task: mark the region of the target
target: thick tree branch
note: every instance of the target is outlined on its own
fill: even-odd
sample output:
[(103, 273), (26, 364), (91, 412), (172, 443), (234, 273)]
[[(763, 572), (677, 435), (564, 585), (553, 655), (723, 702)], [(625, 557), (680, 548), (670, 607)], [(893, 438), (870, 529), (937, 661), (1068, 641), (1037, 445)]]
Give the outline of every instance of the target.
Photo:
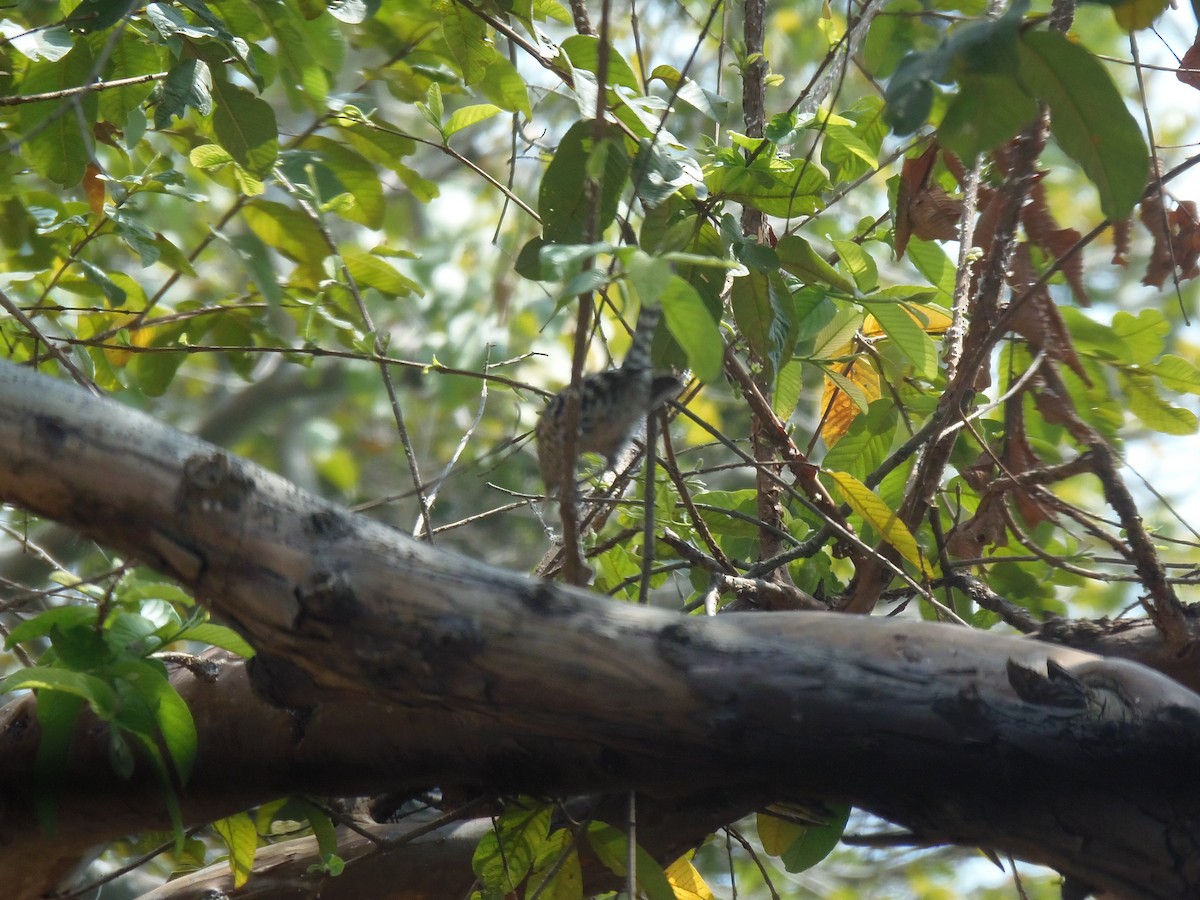
[[(1200, 856), (1200, 770), (1177, 764), (1200, 750), (1200, 697), (1146, 668), (1037, 642), (927, 623), (810, 613), (762, 613), (696, 617), (603, 600), (585, 591), (540, 582), (415, 542), (395, 530), (307, 495), (276, 476), (126, 408), (10, 365), (0, 365), (0, 498), (70, 525), (173, 576), (259, 647), (267, 686), (292, 705), (375, 701), (427, 722), (460, 723), (445, 734), (422, 730), (430, 749), (408, 744), (415, 770), (439, 781), (463, 773), (444, 756), (445, 740), (462, 737), (465, 722), (482, 728), (457, 756), (505, 760), (476, 774), (493, 785), (571, 791), (594, 779), (608, 788), (671, 797), (708, 788), (742, 796), (839, 800), (877, 812), (929, 839), (984, 846), (1048, 864), (1097, 886), (1140, 897), (1191, 897), (1200, 887), (1200, 873), (1188, 862)], [(598, 767), (573, 766), (578, 754), (591, 753)]]

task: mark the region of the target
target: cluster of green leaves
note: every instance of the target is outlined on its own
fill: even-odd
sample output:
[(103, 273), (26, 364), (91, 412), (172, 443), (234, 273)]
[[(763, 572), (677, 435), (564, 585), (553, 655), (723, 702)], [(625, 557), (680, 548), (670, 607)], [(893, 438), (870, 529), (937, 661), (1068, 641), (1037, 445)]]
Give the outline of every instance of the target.
[[(479, 900), (497, 900), (521, 892), (520, 896), (566, 899), (579, 897), (582, 881), (578, 847), (582, 841), (615, 877), (628, 878), (629, 850), (628, 835), (606, 824), (594, 820), (576, 828), (556, 826), (555, 807), (521, 798), (508, 804), (501, 814), (494, 818), (492, 831), (479, 843), (472, 865), (482, 887), (472, 895)], [(757, 828), (765, 855), (778, 859), (788, 873), (800, 873), (823, 860), (838, 843), (849, 816), (849, 807), (841, 806), (825, 815), (825, 822), (799, 820), (787, 807), (758, 815)], [(640, 893), (651, 900), (712, 900), (715, 896), (687, 854), (663, 869), (640, 845), (635, 850), (636, 879)]]
[(163, 786), (179, 841), (183, 837), (176, 792), (187, 780), (196, 754), (196, 731), (188, 708), (169, 679), (166, 666), (153, 655), (173, 645), (188, 641), (221, 647), (245, 656), (254, 655), (250, 646), (231, 629), (207, 621), (207, 615), (177, 586), (156, 581), (147, 573), (133, 572), (106, 593), (84, 583), (76, 586), (96, 602), (52, 607), (14, 627), (4, 643), (7, 650), (21, 644), (41, 649), (38, 666), (13, 671), (0, 682), (0, 693), (31, 689), (37, 691), (37, 717), (41, 732), (36, 765), (38, 781), (37, 810), (45, 828), (54, 830), (56, 799), (61, 789), (79, 713), (86, 707), (109, 727), (108, 755), (115, 775), (128, 780), (133, 774), (139, 753)]
[(251, 878), (257, 848), (277, 840), (287, 839), (309, 830), (316, 839), (322, 863), (311, 868), (336, 876), (344, 869), (345, 862), (338, 854), (338, 841), (334, 823), (322, 808), (307, 798), (297, 796), (277, 800), (259, 807), (251, 813), (245, 812), (236, 813), (212, 823), (212, 830), (225, 846), (234, 887), (239, 889)]
[(1052, 132), (1062, 149), (1077, 163), (1099, 191), (1101, 210), (1114, 221), (1127, 217), (1143, 193), (1149, 169), (1149, 152), (1139, 127), (1100, 61), (1061, 33), (1027, 28), (1028, 0), (1014, 3), (1002, 17), (958, 27), (933, 49), (911, 52), (899, 61), (891, 75), (886, 94), (888, 122), (898, 134), (911, 133), (931, 119), (938, 85), (958, 84), (958, 92), (938, 113), (938, 139), (967, 161), (1007, 141), (1039, 114), (1038, 100), (1049, 106)]

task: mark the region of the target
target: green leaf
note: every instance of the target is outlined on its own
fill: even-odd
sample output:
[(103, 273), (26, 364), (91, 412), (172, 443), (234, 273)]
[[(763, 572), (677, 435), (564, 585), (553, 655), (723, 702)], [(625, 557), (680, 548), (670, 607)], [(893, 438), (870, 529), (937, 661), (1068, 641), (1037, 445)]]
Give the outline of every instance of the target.
[(718, 323), (714, 321), (703, 300), (694, 287), (678, 275), (672, 275), (659, 298), (668, 330), (686, 354), (689, 366), (700, 381), (707, 383), (713, 383), (719, 380), (723, 369), (724, 347)]
[(786, 362), (780, 367), (776, 378), (775, 389), (771, 397), (772, 408), (776, 415), (786, 421), (795, 410), (802, 395), (803, 383), (802, 377), (804, 364), (801, 360), (792, 359)]
[(1151, 376), (1145, 373), (1123, 370), (1119, 374), (1119, 381), (1129, 400), (1129, 410), (1151, 429), (1161, 433), (1175, 435), (1188, 435), (1196, 433), (1200, 424), (1195, 414), (1186, 409), (1172, 405), (1159, 395)]
[(959, 91), (949, 105), (938, 131), (938, 140), (964, 160), (969, 161), (1007, 141), (1037, 117), (1038, 104), (1024, 89), (1016, 78), (1007, 73), (992, 75), (967, 73), (959, 81)]
[(831, 124), (825, 127), (821, 150), (822, 160), (830, 170), (833, 180), (843, 182), (852, 180), (874, 169), (878, 165), (877, 152), (851, 128), (843, 125)]
[[(838, 306), (823, 289), (815, 287), (805, 287), (793, 293), (796, 325), (796, 345), (813, 343), (821, 333), (838, 315)], [(799, 355), (806, 356), (807, 352)]]
[(252, 658), (256, 652), (252, 646), (237, 632), (225, 626), (209, 622), (204, 622), (196, 625), (190, 626), (172, 637), (172, 641), (193, 641), (200, 642), (227, 650), (244, 658)]
[(1123, 310), (1116, 313), (1112, 321), (1113, 332), (1121, 338), (1129, 349), (1133, 363), (1143, 366), (1148, 365), (1162, 353), (1166, 340), (1171, 330), (1171, 325), (1159, 310), (1147, 308), (1142, 310), (1135, 316)]
[(1183, 393), (1200, 394), (1200, 369), (1190, 362), (1176, 355), (1168, 354), (1156, 363), (1146, 367), (1167, 389)]
[(926, 5), (920, 0), (892, 0), (883, 7), (885, 14), (877, 17), (872, 23), (863, 45), (863, 55), (868, 71), (881, 78), (892, 74), (908, 51), (927, 49), (938, 42), (941, 33), (930, 22)]
[[(96, 93), (85, 93), (74, 104), (57, 100), (23, 104), (18, 107), (16, 119), (24, 136), (20, 155), (29, 162), (39, 174), (64, 187), (72, 187), (79, 184), (93, 152), (92, 128), (96, 121), (98, 102)], [(87, 42), (81, 41), (70, 53), (57, 62), (39, 61), (30, 65), (21, 84), (22, 94), (35, 94), (66, 90), (81, 85), (93, 76), (94, 62)]]
[(1111, 7), (1116, 22), (1126, 31), (1131, 32), (1147, 28), (1170, 6), (1169, 0), (1082, 0), (1082, 2)]
[(539, 848), (549, 835), (550, 807), (542, 805), (531, 806), (524, 802), (510, 804), (496, 821), (494, 828), (480, 840), (472, 860), (473, 870), (488, 891), (510, 893), (529, 873)]
[(796, 307), (777, 273), (771, 276), (753, 270), (746, 276), (733, 280), (730, 303), (738, 329), (748, 341), (753, 352), (762, 360), (770, 365), (773, 373), (784, 359), (792, 353), (789, 339), (792, 334)]
[(662, 64), (655, 67), (650, 76), (650, 81), (657, 79), (662, 80), (675, 94), (679, 98), (715, 122), (724, 123), (730, 107), (730, 101), (701, 87), (697, 82), (685, 77), (672, 66)]
[(1125, 340), (1120, 337), (1113, 328), (1095, 321), (1082, 311), (1074, 307), (1059, 307), (1058, 311), (1067, 326), (1077, 351), (1101, 357), (1115, 362), (1134, 363), (1133, 352)]
[[(825, 173), (815, 162), (807, 160), (790, 161), (777, 157), (773, 146), (768, 146), (748, 163), (743, 155), (735, 149), (727, 148), (718, 151), (713, 162), (704, 169), (705, 182), (711, 195), (743, 204), (773, 216), (790, 217), (815, 213), (824, 206), (820, 195), (831, 186)], [(763, 142), (749, 141), (754, 147)], [(732, 140), (737, 134), (730, 132)]]
[[(117, 81), (151, 73), (160, 67), (158, 49), (126, 30), (112, 46), (110, 55), (105, 64), (104, 81)], [(125, 123), (130, 112), (141, 106), (154, 90), (154, 82), (150, 81), (142, 84), (133, 84), (104, 89), (99, 95), (99, 111), (102, 118), (112, 123)]]
[(318, 153), (322, 162), (327, 166), (343, 189), (353, 195), (355, 203), (339, 213), (345, 218), (374, 229), (380, 228), (383, 224), (386, 207), (382, 186), (377, 169), (362, 153), (344, 143), (322, 136), (312, 136), (305, 141), (304, 148)]
[(155, 129), (167, 130), (175, 117), (183, 118), (189, 106), (205, 117), (212, 112), (213, 104), (211, 92), (212, 80), (208, 65), (202, 60), (190, 58), (182, 60), (171, 68), (162, 86), (154, 116)]
[(479, 91), (489, 100), (505, 110), (521, 113), (527, 118), (532, 118), (532, 114), (526, 82), (514, 65), (503, 56), (496, 54), (488, 64), (484, 77), (478, 84)]
[(241, 214), (252, 231), (266, 244), (295, 261), (318, 267), (329, 254), (329, 249), (319, 230), (309, 217), (300, 211), (276, 202), (259, 199), (247, 205)]
[(844, 265), (850, 272), (859, 290), (864, 293), (869, 293), (878, 287), (878, 271), (874, 260), (863, 248), (860, 244), (853, 241), (843, 240), (834, 240), (833, 244)]
[(292, 798), (290, 805), (296, 814), (304, 816), (309, 822), (318, 844), (318, 850), (327, 869), (337, 865), (336, 861), (341, 862), (338, 853), (338, 841), (335, 826), (327, 814), (317, 806), (302, 797)]
[(816, 360), (828, 360), (842, 352), (844, 347), (853, 339), (863, 321), (862, 313), (851, 304), (840, 304), (836, 314), (820, 330), (814, 338), (814, 346), (809, 358)]
[(844, 374), (829, 367), (821, 367), (826, 377), (841, 391), (846, 394), (862, 414), (868, 411), (870, 401), (867, 395), (859, 385)]
[[(593, 35), (575, 34), (565, 39), (560, 45), (560, 51), (567, 56), (573, 68), (590, 72), (594, 74), (598, 72), (600, 39)], [(620, 85), (640, 94), (641, 87), (630, 65), (616, 49), (610, 46), (607, 53), (607, 67), (606, 80), (609, 87)]]
[(944, 79), (947, 61), (938, 50), (925, 53), (909, 53), (898, 64), (887, 86), (885, 93), (886, 106), (885, 117), (892, 130), (899, 136), (910, 134), (925, 124), (929, 117), (935, 94), (933, 83)]
[(927, 241), (913, 237), (908, 243), (906, 255), (915, 267), (940, 293), (943, 301), (949, 301), (953, 295), (956, 277), (956, 267), (941, 245), (933, 241)]
[(218, 79), (213, 85), (213, 94), (216, 104), (213, 122), (214, 131), (218, 141), (241, 167), (257, 178), (264, 178), (275, 165), (279, 150), (277, 125), (273, 108), (265, 101), (245, 89)]
[[(604, 823), (592, 821), (588, 826), (587, 835), (589, 843), (603, 865), (618, 876), (625, 877), (628, 873), (628, 838), (624, 833)], [(639, 844), (635, 851), (636, 875), (639, 889), (651, 900), (676, 900), (676, 896), (661, 866)]]
[(848, 472), (826, 471), (826, 475), (832, 480), (849, 506), (879, 533), (883, 540), (895, 548), (906, 560), (925, 574), (930, 574), (930, 569), (921, 554), (916, 541), (911, 532), (897, 516), (873, 491)]
[(390, 297), (398, 297), (424, 293), (421, 285), (401, 273), (392, 265), (379, 257), (369, 253), (358, 251), (350, 251), (343, 254), (342, 258), (351, 274), (360, 286), (372, 287)]
[(55, 629), (94, 628), (99, 614), (95, 607), (87, 605), (53, 607), (41, 612), (35, 616), (16, 625), (4, 640), (4, 648), (10, 650), (18, 644), (28, 642), (47, 636)]
[(443, 136), (447, 139), (457, 132), (486, 120), (501, 112), (500, 108), (492, 103), (465, 106), (454, 111), (446, 121), (443, 128)]
[(241, 812), (212, 823), (213, 829), (226, 845), (229, 851), (229, 863), (235, 888), (241, 887), (248, 881), (253, 869), (254, 858), (258, 843), (258, 836), (253, 822), (247, 813)]
[(157, 664), (141, 660), (126, 660), (112, 670), (134, 689), (147, 705), (181, 784), (186, 784), (194, 764), (198, 740), (194, 722), (186, 704)]
[(865, 479), (886, 457), (891, 448), (898, 424), (898, 418), (896, 409), (891, 399), (882, 399), (871, 403), (865, 415), (856, 416), (847, 431), (827, 453), (822, 461), (822, 468), (845, 471), (859, 479)]
[(95, 675), (65, 669), (40, 666), (18, 670), (5, 677), (0, 686), (0, 694), (26, 689), (72, 695), (86, 701), (94, 713), (102, 719), (110, 719), (114, 713), (116, 702), (114, 691), (108, 683)]
[(682, 187), (700, 183), (701, 178), (698, 164), (692, 158), (680, 159), (679, 155), (659, 141), (644, 138), (639, 141), (638, 152), (634, 160), (632, 179), (642, 203), (649, 208), (658, 207), (675, 194)]
[(1065, 152), (1078, 163), (1099, 191), (1101, 210), (1111, 220), (1120, 220), (1129, 215), (1145, 190), (1149, 171), (1149, 153), (1139, 127), (1103, 65), (1085, 49), (1056, 32), (1029, 31), (1022, 35), (1019, 43), (1021, 56), (1020, 77), (1031, 93), (1046, 101), (1051, 109), (1051, 129), (1056, 140)]
[(530, 892), (525, 895), (530, 898), (535, 895), (544, 900), (581, 900), (583, 885), (581, 866), (572, 834), (567, 829), (558, 829), (538, 846), (528, 883)]
[[(41, 733), (38, 743), (34, 774), (36, 787), (34, 802), (39, 822), (46, 833), (53, 834), (56, 829), (56, 803), (61, 789), (79, 714), (85, 698), (73, 693), (48, 690), (38, 693), (36, 705), (37, 720)], [(1, 690), (7, 689), (7, 680)]]
[(36, 62), (42, 60), (53, 62), (60, 60), (73, 49), (74, 43), (70, 30), (65, 25), (40, 29), (25, 30), (17, 26), (16, 34), (6, 28), (5, 34), (12, 47), (32, 61)]
[(464, 84), (471, 85), (483, 78), (490, 62), (497, 53), (488, 39), (486, 23), (463, 5), (449, 0), (438, 0), (432, 5), (441, 22), (443, 35), (451, 55), (458, 65), (462, 73)]
[(918, 375), (932, 381), (937, 376), (938, 366), (937, 350), (933, 342), (909, 312), (904, 303), (874, 302), (863, 302), (864, 308), (873, 315), (890, 340), (913, 365)]
[(834, 814), (826, 825), (800, 826), (789, 847), (780, 854), (780, 858), (789, 873), (799, 873), (811, 868), (828, 856), (839, 842), (845, 830), (850, 811), (849, 805), (840, 804), (833, 807)]
[(807, 284), (817, 283), (824, 284), (851, 295), (855, 295), (855, 285), (811, 247), (807, 240), (795, 234), (790, 234), (779, 240), (776, 249), (780, 265), (785, 270)]
[[(621, 194), (627, 184), (630, 165), (620, 132), (611, 124), (602, 125), (603, 137), (598, 146), (595, 137), (595, 121), (577, 121), (565, 134), (544, 174), (539, 193), (539, 213), (542, 219), (544, 237), (556, 243), (580, 243), (594, 216), (596, 220), (596, 230), (593, 236), (598, 238), (615, 218)], [(588, 169), (598, 172), (596, 198), (599, 205), (598, 215), (589, 202)]]

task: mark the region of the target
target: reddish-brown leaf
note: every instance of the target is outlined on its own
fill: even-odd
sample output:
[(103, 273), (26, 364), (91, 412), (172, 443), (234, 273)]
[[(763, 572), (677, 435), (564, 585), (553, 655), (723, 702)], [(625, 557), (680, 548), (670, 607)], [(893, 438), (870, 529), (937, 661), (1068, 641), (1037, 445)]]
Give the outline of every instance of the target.
[(1174, 271), (1180, 279), (1191, 279), (1200, 275), (1200, 225), (1197, 218), (1197, 205), (1192, 201), (1182, 201), (1174, 209), (1166, 211), (1163, 206), (1161, 192), (1153, 192), (1140, 204), (1139, 217), (1153, 237), (1153, 246), (1146, 274), (1141, 281), (1148, 286), (1161, 287)]
[[(1006, 408), (1005, 431), (1004, 467), (1008, 475), (1015, 476), (1043, 467), (1043, 462), (1030, 445), (1025, 428), (1023, 406), (1019, 396), (1010, 400)], [(1014, 487), (1012, 494), (1022, 517), (1031, 528), (1049, 519), (1049, 515), (1036, 500), (1031, 492), (1021, 487)]]
[(959, 234), (959, 224), (962, 214), (962, 202), (951, 197), (939, 186), (930, 184), (913, 196), (908, 209), (913, 234), (923, 240), (955, 240)]
[(1002, 497), (992, 494), (986, 494), (982, 499), (976, 513), (971, 519), (954, 526), (947, 536), (946, 547), (948, 553), (956, 558), (975, 558), (981, 556), (987, 545), (1006, 546), (1008, 542), (1004, 514)]
[[(1050, 358), (1065, 364), (1088, 386), (1092, 384), (1075, 350), (1064, 322), (1045, 285), (1039, 285), (1023, 303), (1016, 308), (1011, 324), (1012, 330), (1023, 337), (1034, 351), (1045, 351)], [(1009, 279), (1014, 295), (1020, 296), (1037, 283), (1038, 277), (1033, 266), (1029, 246), (1023, 243), (1018, 245), (1014, 253)]]
[(1132, 217), (1128, 217), (1124, 219), (1114, 223), (1112, 229), (1114, 249), (1112, 260), (1113, 265), (1128, 266), (1128, 255), (1131, 243)]
[(103, 215), (105, 198), (106, 194), (104, 181), (100, 177), (103, 171), (93, 162), (89, 162), (86, 166), (82, 182), (82, 186), (91, 211), (95, 216), (99, 217)]
[(1198, 32), (1193, 44), (1185, 53), (1181, 60), (1176, 76), (1179, 81), (1200, 91), (1200, 32)]
[[(1021, 211), (1022, 223), (1031, 242), (1057, 259), (1062, 259), (1081, 240), (1081, 233), (1072, 228), (1061, 228), (1050, 210), (1046, 200), (1044, 185), (1039, 180), (1030, 191), (1029, 201)], [(1061, 269), (1079, 306), (1089, 307), (1091, 303), (1083, 282), (1083, 256), (1077, 252), (1062, 263)]]
[(913, 232), (913, 226), (910, 215), (910, 208), (913, 200), (927, 184), (937, 157), (938, 145), (931, 141), (926, 150), (918, 156), (905, 159), (901, 171), (898, 187), (896, 210), (896, 223), (893, 236), (895, 252), (898, 259), (903, 257), (909, 240)]

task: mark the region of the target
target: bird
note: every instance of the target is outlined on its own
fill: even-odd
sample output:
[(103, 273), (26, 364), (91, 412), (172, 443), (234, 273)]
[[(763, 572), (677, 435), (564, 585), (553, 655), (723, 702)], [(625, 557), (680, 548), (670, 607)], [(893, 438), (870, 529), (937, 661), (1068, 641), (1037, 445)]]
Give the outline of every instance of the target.
[[(656, 375), (650, 357), (651, 343), (662, 311), (656, 307), (646, 307), (641, 311), (629, 351), (620, 367), (586, 376), (578, 383), (579, 407), (576, 446), (577, 453), (592, 452), (605, 457), (609, 469), (614, 468), (619, 458), (641, 432), (648, 414), (679, 394), (684, 383), (674, 374)], [(549, 495), (558, 490), (563, 475), (568, 403), (571, 390), (569, 386), (553, 396), (540, 415), (535, 432), (539, 467)]]

